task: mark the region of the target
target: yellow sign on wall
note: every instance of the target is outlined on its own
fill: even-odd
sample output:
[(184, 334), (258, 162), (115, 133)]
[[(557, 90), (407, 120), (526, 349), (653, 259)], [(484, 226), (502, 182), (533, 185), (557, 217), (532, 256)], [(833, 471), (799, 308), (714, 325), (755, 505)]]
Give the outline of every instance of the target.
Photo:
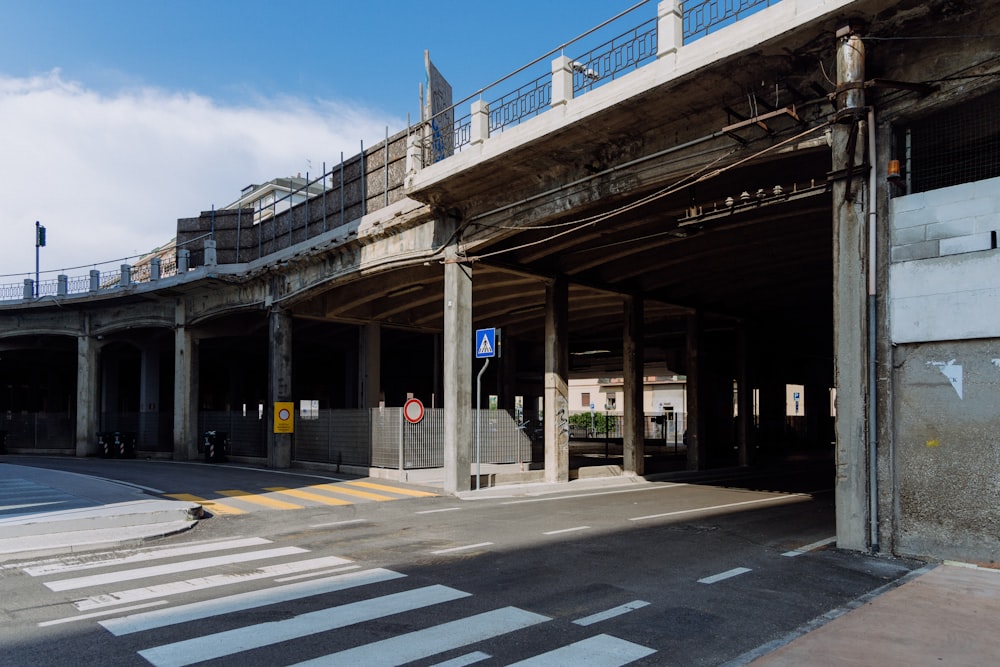
[(294, 433), (294, 402), (274, 402), (274, 433)]

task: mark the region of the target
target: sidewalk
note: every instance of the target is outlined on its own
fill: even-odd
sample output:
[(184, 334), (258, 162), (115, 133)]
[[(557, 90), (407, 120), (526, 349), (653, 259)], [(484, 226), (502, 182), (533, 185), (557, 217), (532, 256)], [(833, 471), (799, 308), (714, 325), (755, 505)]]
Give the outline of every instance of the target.
[(152, 498), (140, 489), (121, 483), (73, 473), (0, 462), (0, 561), (123, 546), (185, 530), (195, 525), (202, 514), (202, 507), (196, 503)]
[(755, 667), (820, 667), (905, 665), (909, 667), (942, 666), (983, 667), (1000, 663), (1000, 571), (961, 564), (946, 564), (936, 567), (930, 566), (917, 571), (901, 585), (871, 597), (855, 608), (832, 613), (804, 629), (805, 634), (766, 645), (731, 666), (751, 664)]

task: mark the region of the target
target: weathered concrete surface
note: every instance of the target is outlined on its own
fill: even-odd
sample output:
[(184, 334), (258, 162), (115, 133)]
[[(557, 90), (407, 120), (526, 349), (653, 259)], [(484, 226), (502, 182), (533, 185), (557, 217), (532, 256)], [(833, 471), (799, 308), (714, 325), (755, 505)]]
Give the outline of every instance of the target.
[(898, 553), (991, 563), (1000, 561), (1000, 446), (997, 441), (998, 424), (997, 407), (1000, 403), (1000, 342), (994, 339), (946, 342), (897, 346), (894, 355), (896, 481)]

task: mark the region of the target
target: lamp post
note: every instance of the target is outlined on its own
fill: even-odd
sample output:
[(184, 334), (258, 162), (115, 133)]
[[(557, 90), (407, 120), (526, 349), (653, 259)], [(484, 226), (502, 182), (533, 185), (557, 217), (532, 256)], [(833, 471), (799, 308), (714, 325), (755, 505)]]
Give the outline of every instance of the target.
[(36, 267), (34, 289), (34, 295), (36, 299), (40, 296), (39, 271), (40, 247), (46, 246), (46, 230), (44, 226), (41, 226), (39, 221), (36, 221), (36, 241), (35, 245), (36, 251)]

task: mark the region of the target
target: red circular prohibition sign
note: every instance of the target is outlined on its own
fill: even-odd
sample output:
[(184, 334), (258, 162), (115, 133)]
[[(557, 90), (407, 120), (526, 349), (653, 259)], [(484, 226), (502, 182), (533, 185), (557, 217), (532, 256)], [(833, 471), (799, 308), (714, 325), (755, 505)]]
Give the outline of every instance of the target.
[(403, 413), (406, 420), (410, 423), (414, 424), (418, 423), (423, 419), (425, 411), (422, 402), (418, 399), (414, 398), (406, 401), (403, 408)]

